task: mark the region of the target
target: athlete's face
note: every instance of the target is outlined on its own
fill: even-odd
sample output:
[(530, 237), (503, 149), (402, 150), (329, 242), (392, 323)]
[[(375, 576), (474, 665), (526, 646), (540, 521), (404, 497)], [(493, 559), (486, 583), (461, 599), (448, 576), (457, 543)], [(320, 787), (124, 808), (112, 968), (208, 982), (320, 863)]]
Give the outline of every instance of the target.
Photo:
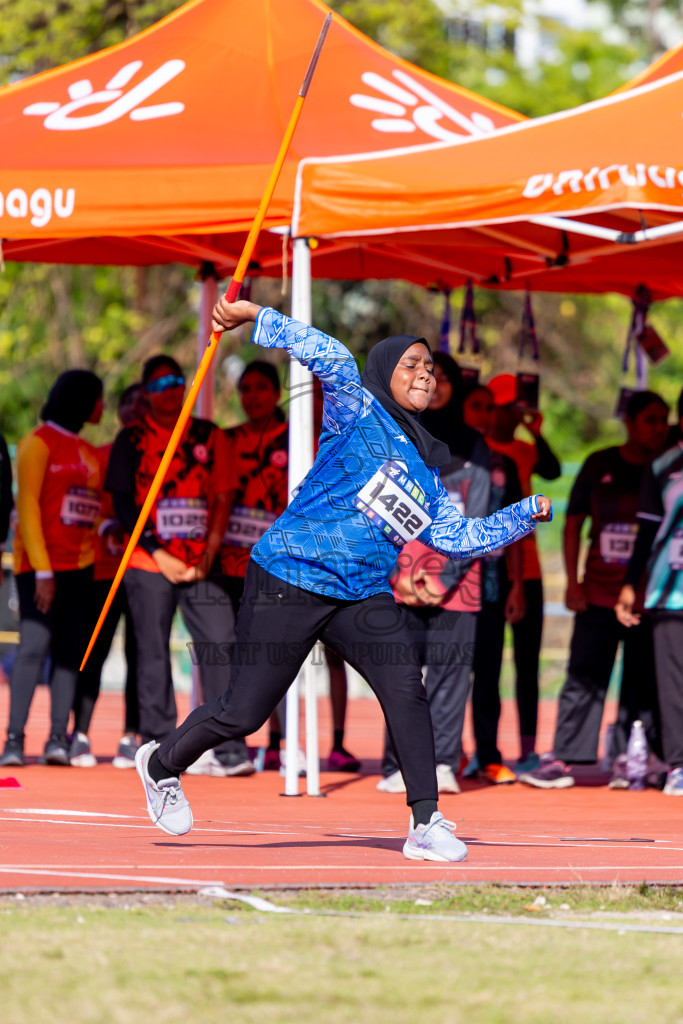
[(485, 435), (490, 433), (493, 420), (494, 408), (492, 396), (488, 390), (482, 387), (471, 392), (463, 402), (463, 416), (465, 424)]
[(170, 366), (162, 365), (157, 367), (147, 383), (148, 385), (145, 392), (145, 398), (154, 419), (170, 419), (173, 415), (177, 418), (182, 408), (184, 397), (184, 383), (172, 386), (159, 391), (149, 390), (149, 385), (154, 381), (175, 376), (176, 371)]
[(255, 371), (245, 375), (241, 380), (239, 386), (240, 398), (243, 410), (249, 421), (256, 422), (265, 422), (273, 416), (280, 396), (279, 390), (274, 389), (271, 381), (259, 372)]
[(633, 418), (626, 421), (630, 441), (638, 445), (646, 452), (651, 453), (654, 458), (664, 449), (668, 435), (668, 410), (658, 402), (652, 402)]
[(446, 407), (450, 401), (453, 395), (453, 385), (441, 366), (435, 363), (434, 368), (435, 389), (429, 405), (430, 410), (440, 410)]
[(416, 342), (403, 353), (392, 374), (390, 385), (393, 398), (400, 407), (410, 412), (417, 413), (424, 411), (429, 404), (436, 386), (433, 361), (430, 353), (425, 345)]

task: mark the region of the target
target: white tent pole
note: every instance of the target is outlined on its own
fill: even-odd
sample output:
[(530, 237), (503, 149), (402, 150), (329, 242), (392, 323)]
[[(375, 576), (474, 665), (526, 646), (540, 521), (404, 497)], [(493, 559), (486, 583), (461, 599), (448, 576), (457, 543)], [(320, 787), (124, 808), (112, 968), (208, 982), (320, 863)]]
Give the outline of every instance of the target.
[[(218, 280), (212, 263), (204, 263), (201, 272), (201, 288), (197, 342), (197, 365), (200, 362), (206, 348), (207, 341), (211, 334), (211, 313), (218, 297)], [(201, 418), (212, 419), (216, 360), (209, 367), (205, 380), (200, 391), (196, 407), (196, 413)], [(193, 663), (191, 671), (191, 710), (204, 702), (198, 665)]]
[[(317, 707), (314, 691), (314, 676), (309, 658), (288, 692), (286, 703), (286, 762), (285, 795), (298, 795), (299, 678), (303, 681), (306, 697), (307, 794), (319, 796), (319, 774), (317, 720)], [(313, 375), (293, 358), (290, 362), (289, 442), (289, 498), (311, 468), (313, 460)], [(292, 289), (292, 318), (307, 324), (311, 322), (311, 255), (307, 239), (296, 239), (293, 244)]]
[(631, 239), (634, 243), (638, 243), (646, 241), (656, 240), (667, 237), (683, 234), (683, 221), (677, 221), (677, 222), (644, 229), (634, 232)]
[(529, 223), (587, 236), (613, 242), (619, 242), (624, 232), (593, 225), (563, 217), (540, 215), (527, 218)]

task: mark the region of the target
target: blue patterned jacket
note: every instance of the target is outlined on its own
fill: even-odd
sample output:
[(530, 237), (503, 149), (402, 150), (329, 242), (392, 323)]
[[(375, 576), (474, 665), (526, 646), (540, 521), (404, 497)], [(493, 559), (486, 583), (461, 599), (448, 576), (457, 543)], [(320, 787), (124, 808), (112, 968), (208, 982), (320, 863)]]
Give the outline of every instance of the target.
[(252, 549), (252, 558), (271, 574), (297, 587), (335, 599), (354, 601), (391, 590), (388, 581), (403, 543), (416, 539), (453, 558), (471, 558), (514, 542), (535, 528), (530, 514), (539, 511), (536, 497), (528, 498), (486, 518), (464, 518), (450, 501), (436, 469), (426, 466), (416, 448), (377, 400), (363, 388), (354, 357), (339, 341), (266, 307), (258, 314), (253, 341), (263, 347), (285, 349), (320, 379), (324, 394), (323, 423), (317, 458), (291, 503)]

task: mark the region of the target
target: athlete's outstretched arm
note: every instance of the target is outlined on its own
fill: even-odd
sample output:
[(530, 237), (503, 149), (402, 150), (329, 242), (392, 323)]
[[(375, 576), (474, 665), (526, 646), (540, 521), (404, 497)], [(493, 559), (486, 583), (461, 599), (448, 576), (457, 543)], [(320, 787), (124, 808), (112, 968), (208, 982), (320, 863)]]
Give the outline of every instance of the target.
[(262, 347), (285, 349), (321, 380), (324, 396), (324, 426), (337, 432), (346, 429), (355, 422), (362, 408), (363, 390), (354, 357), (342, 343), (314, 328), (285, 316), (272, 309), (241, 300), (231, 304), (223, 297), (214, 307), (212, 325), (215, 331), (229, 330), (248, 322), (256, 322), (253, 341)]
[(464, 518), (451, 502), (446, 491), (442, 486), (438, 499), (437, 514), (428, 530), (419, 538), (438, 551), (453, 558), (465, 558), (488, 553), (513, 543), (532, 531), (537, 521), (548, 521), (552, 516), (550, 499), (540, 495), (529, 497), (485, 518)]

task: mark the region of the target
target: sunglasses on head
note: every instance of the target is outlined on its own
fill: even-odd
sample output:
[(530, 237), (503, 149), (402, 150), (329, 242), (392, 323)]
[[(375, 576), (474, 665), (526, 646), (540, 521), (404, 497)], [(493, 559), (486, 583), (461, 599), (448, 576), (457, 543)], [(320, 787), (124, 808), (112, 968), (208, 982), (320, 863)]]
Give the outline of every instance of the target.
[(185, 378), (174, 374), (170, 374), (165, 376), (149, 381), (146, 386), (147, 393), (159, 393), (171, 389), (185, 387)]

